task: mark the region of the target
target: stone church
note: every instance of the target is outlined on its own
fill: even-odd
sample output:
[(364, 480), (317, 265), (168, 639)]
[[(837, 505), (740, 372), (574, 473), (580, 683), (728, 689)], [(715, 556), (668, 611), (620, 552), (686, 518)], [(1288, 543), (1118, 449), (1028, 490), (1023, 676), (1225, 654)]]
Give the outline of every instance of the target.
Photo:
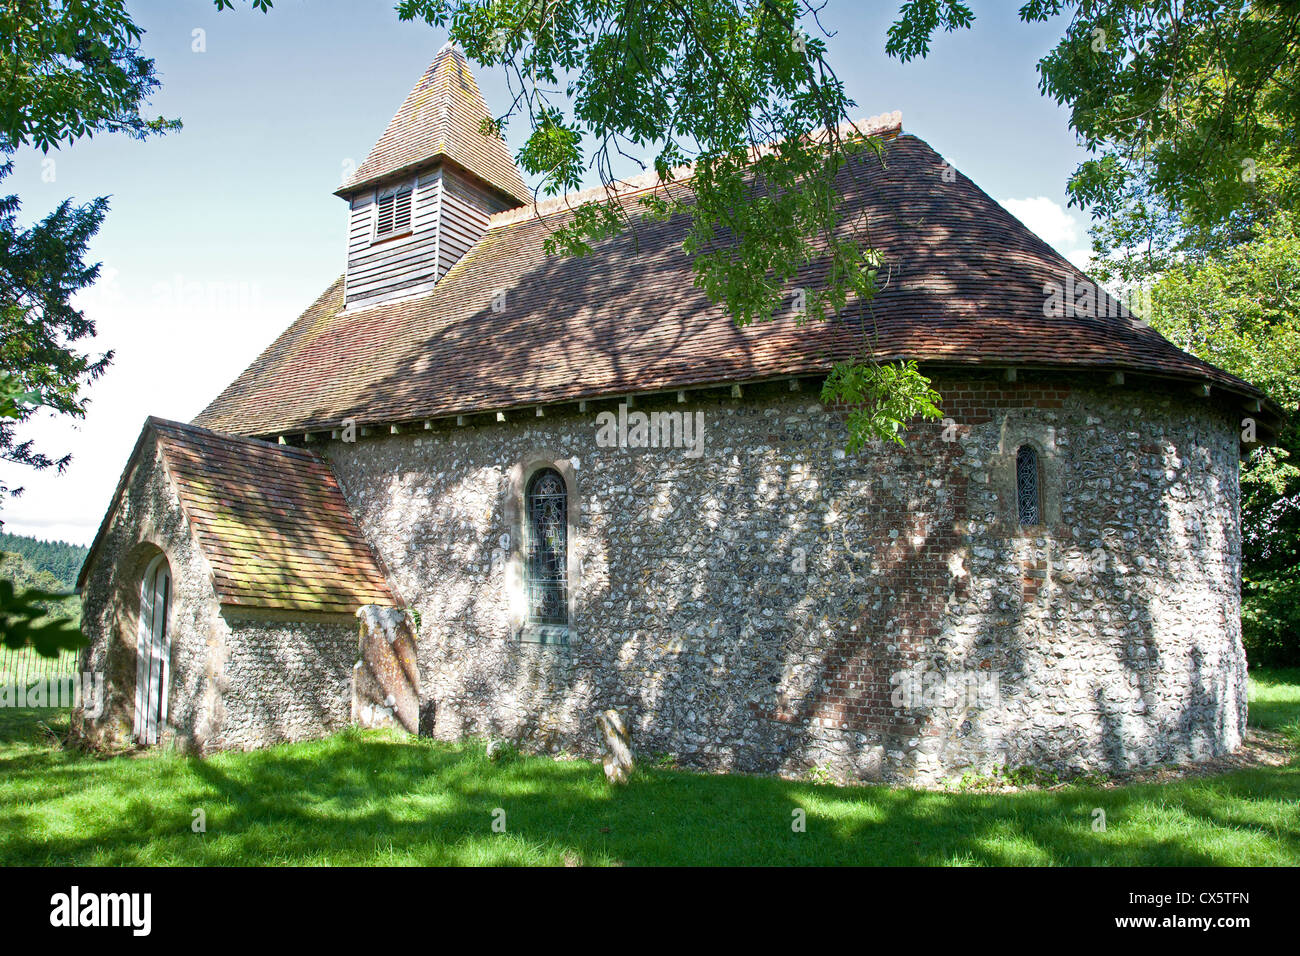
[[(536, 203), (502, 141), (480, 132), (487, 108), (463, 55), (449, 45), (438, 53), (368, 155), (337, 191), (349, 212), (345, 272), (190, 424), (149, 418), (130, 456), (81, 574), (87, 669), (107, 675), (108, 705), (75, 721), (92, 744), (164, 744), (200, 754), (325, 735), (350, 724), (395, 727), (445, 740), (474, 735), (510, 738), (527, 750), (593, 756), (600, 750), (598, 714), (618, 710), (638, 752), (712, 770), (799, 773), (816, 766), (844, 780), (932, 781), (1001, 765), (1110, 770), (1219, 755), (1240, 745), (1246, 717), (1246, 665), (1240, 635), (1239, 464), (1246, 422), (1267, 440), (1280, 413), (1250, 385), (1181, 351), (1089, 284), (1087, 278), (888, 113), (862, 126), (885, 147), (842, 171), (844, 222), (866, 216), (885, 263), (880, 295), (831, 322), (802, 324), (797, 313), (741, 330), (693, 284), (682, 219), (637, 220), (636, 197), (655, 183), (633, 181), (623, 190), (635, 226), (581, 258), (548, 257), (542, 244), (575, 199)], [(942, 396), (943, 421), (912, 423), (902, 446), (881, 442), (846, 454), (846, 410), (821, 403), (820, 385), (831, 366), (871, 348), (877, 357), (916, 359)], [(815, 287), (825, 263), (813, 262), (799, 283)]]

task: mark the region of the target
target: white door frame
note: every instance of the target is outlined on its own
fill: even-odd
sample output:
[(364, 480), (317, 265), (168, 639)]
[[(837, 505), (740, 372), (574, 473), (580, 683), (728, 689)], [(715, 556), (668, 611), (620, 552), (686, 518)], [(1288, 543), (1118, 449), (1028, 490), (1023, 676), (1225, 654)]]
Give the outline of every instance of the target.
[(159, 554), (148, 564), (141, 583), (140, 608), (137, 641), (137, 669), (133, 736), (139, 744), (152, 745), (158, 742), (160, 729), (166, 723), (170, 672), (170, 636), (168, 624), (171, 600), (171, 574), (165, 555)]

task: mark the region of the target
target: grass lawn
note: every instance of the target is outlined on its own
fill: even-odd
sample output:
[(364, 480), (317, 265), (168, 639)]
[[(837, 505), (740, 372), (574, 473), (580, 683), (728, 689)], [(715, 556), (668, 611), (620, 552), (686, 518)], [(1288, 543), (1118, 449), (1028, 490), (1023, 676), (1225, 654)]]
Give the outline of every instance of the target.
[[(1107, 788), (1082, 785), (1012, 793), (924, 792), (878, 786), (846, 788), (757, 777), (705, 775), (643, 767), (627, 788), (611, 792), (593, 763), (516, 756), (489, 763), (478, 740), (450, 745), (375, 732), (345, 732), (325, 740), (197, 760), (166, 753), (102, 760), (58, 750), (41, 738), (40, 721), (67, 721), (56, 711), (0, 710), (0, 864), (617, 864), (903, 864), (1300, 865), (1300, 763), (1166, 783)], [(1300, 671), (1271, 671), (1252, 675), (1251, 723), (1286, 732), (1300, 754)], [(792, 810), (806, 811), (807, 832), (791, 832)], [(196, 808), (206, 813), (206, 834), (191, 830)], [(1106, 812), (1106, 832), (1092, 830), (1093, 809)], [(493, 832), (494, 810), (504, 809), (505, 833)]]

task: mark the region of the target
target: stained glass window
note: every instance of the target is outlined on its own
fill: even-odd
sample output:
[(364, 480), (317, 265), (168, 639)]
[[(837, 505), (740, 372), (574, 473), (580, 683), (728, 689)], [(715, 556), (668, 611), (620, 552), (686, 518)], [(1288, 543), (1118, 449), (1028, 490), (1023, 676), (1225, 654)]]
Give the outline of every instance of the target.
[(568, 624), (567, 579), (567, 492), (563, 477), (555, 469), (543, 469), (534, 474), (528, 483), (526, 495), (528, 536), (527, 579), (530, 624), (539, 625), (564, 626)]
[(1040, 524), (1041, 505), (1040, 500), (1038, 454), (1031, 445), (1023, 445), (1018, 449), (1016, 462), (1017, 498), (1019, 524), (1023, 526), (1031, 526)]

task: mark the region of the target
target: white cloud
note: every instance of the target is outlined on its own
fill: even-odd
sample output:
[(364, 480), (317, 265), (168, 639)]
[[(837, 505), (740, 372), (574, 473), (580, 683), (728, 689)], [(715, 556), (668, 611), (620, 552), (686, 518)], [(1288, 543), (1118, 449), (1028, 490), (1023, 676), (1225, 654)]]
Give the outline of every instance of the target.
[(1070, 261), (1083, 271), (1087, 272), (1091, 267), (1093, 257), (1091, 248), (1078, 248), (1070, 250), (1063, 251), (1063, 255)]
[(1033, 232), (1081, 269), (1087, 269), (1091, 258), (1091, 249), (1079, 243), (1086, 238), (1084, 227), (1075, 216), (1057, 202), (1044, 196), (1001, 200), (1001, 204)]
[(1080, 235), (1080, 225), (1073, 215), (1055, 201), (1047, 197), (1040, 196), (1031, 198), (1002, 200), (1001, 204), (1046, 242), (1058, 248), (1075, 243)]

